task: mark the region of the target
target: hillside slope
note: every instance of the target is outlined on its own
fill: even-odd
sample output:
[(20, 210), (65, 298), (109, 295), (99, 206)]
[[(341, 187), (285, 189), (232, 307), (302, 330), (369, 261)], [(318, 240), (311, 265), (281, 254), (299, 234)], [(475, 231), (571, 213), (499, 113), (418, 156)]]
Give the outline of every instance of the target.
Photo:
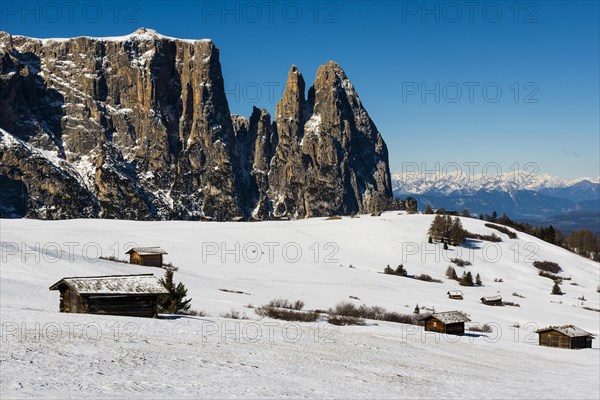
[[(446, 256), (439, 245), (428, 245), (426, 232), (432, 217), (388, 212), (379, 217), (364, 216), (336, 220), (314, 219), (285, 222), (238, 223), (144, 222), (97, 220), (44, 221), (26, 220), (0, 220), (2, 251), (0, 291), (3, 338), (1, 371), (2, 395), (78, 397), (85, 393), (126, 397), (160, 396), (363, 397), (405, 397), (443, 395), (450, 397), (537, 397), (596, 398), (600, 387), (597, 339), (590, 350), (572, 351), (537, 347), (536, 327), (572, 323), (597, 335), (599, 331), (599, 313), (580, 307), (600, 308), (598, 264), (521, 233), (513, 241), (502, 234), (503, 242), (497, 244), (473, 243), (470, 251), (451, 248)], [(58, 293), (47, 288), (62, 277), (152, 272), (159, 277), (165, 271), (96, 259), (100, 254), (125, 258), (124, 251), (132, 244), (161, 246), (169, 253), (165, 259), (179, 267), (174, 278), (187, 284), (194, 309), (206, 311), (211, 317), (189, 317), (152, 320), (121, 317), (58, 314)], [(370, 321), (365, 326), (333, 328), (323, 322), (295, 324), (278, 323), (271, 329), (247, 305), (259, 306), (275, 298), (305, 301), (305, 309), (326, 309), (342, 301), (382, 306), (389, 310), (410, 314), (416, 305), (437, 310), (461, 310), (469, 315), (475, 326), (490, 322), (496, 330), (484, 337), (477, 334), (456, 338), (425, 334), (416, 326)], [(447, 300), (446, 291), (460, 287), (444, 276), (450, 258), (458, 255), (474, 264), (465, 269), (480, 275), (485, 286), (464, 288), (465, 301)], [(530, 261), (537, 259), (558, 262), (570, 279), (562, 285), (564, 296), (551, 296), (552, 281), (539, 276)], [(444, 281), (440, 284), (380, 274), (386, 265), (397, 266), (401, 261), (411, 275), (427, 274)], [(478, 298), (498, 293), (521, 307), (487, 307)], [(462, 219), (467, 231), (489, 234), (493, 232), (478, 220)], [(246, 314), (252, 321), (238, 321), (218, 316), (233, 309)], [(91, 341), (85, 324), (101, 329), (101, 339)], [(54, 341), (50, 324), (60, 325), (63, 335)], [(249, 331), (262, 328), (260, 339), (251, 340)], [(75, 336), (64, 335), (68, 323), (75, 325)], [(296, 327), (302, 331), (298, 342), (292, 341)], [(43, 327), (35, 341), (35, 323)], [(55, 366), (69, 365), (54, 374)], [(245, 292), (240, 295), (219, 289)], [(298, 248), (302, 254), (294, 263)], [(514, 291), (526, 298), (511, 296)], [(518, 322), (520, 329), (510, 327)]]

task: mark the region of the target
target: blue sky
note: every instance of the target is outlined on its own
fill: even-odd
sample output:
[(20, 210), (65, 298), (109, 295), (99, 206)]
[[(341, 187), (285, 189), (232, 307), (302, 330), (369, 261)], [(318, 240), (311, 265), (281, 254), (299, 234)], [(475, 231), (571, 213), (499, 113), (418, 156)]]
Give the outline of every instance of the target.
[(187, 38), (212, 38), (219, 48), (231, 112), (248, 116), (254, 104), (273, 113), (291, 64), (297, 64), (310, 87), (319, 65), (329, 60), (338, 61), (353, 82), (364, 104), (388, 145), (392, 171), (401, 171), (406, 163), (417, 163), (430, 170), (453, 163), (479, 162), (481, 166), (497, 162), (507, 173), (512, 166), (536, 163), (538, 171), (567, 178), (600, 175), (600, 92), (599, 29), (600, 11), (597, 1), (491, 1), (464, 2), (412, 1), (277, 1), (239, 2), (203, 1), (49, 1), (3, 1), (0, 5), (0, 29), (13, 33), (37, 37), (112, 36), (130, 33), (140, 26), (154, 29), (165, 35)]

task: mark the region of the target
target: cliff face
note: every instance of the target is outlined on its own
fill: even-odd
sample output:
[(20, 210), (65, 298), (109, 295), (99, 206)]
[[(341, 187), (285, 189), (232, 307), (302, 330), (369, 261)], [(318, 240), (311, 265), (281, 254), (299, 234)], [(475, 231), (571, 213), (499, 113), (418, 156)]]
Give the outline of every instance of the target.
[(292, 68), (273, 122), (267, 111), (254, 109), (250, 119), (230, 115), (216, 46), (209, 40), (177, 40), (143, 28), (128, 36), (115, 38), (34, 39), (0, 33), (0, 129), (0, 184), (6, 192), (0, 198), (0, 215), (46, 218), (96, 217), (142, 219), (197, 219), (203, 217), (219, 220), (243, 218), (303, 217), (378, 210), (384, 208), (392, 197), (386, 146), (341, 68), (336, 63), (328, 63), (319, 69), (315, 83), (306, 100), (304, 80), (296, 67)]

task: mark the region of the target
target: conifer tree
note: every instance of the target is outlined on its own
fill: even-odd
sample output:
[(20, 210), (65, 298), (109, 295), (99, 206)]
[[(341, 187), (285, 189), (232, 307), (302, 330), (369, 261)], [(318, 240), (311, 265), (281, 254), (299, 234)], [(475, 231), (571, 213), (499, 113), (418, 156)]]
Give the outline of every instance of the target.
[(407, 272), (403, 265), (404, 264), (400, 264), (397, 268), (395, 272), (396, 275), (402, 276), (406, 276), (407, 274)]
[(394, 270), (389, 266), (389, 263), (385, 268), (384, 270), (384, 274), (394, 274)]
[(418, 305), (419, 304), (417, 304), (413, 312), (415, 313), (413, 314), (420, 314), (420, 309)]
[(458, 278), (458, 277), (454, 268), (455, 267), (449, 266), (447, 269), (446, 274), (447, 278), (455, 280), (459, 279)]
[(424, 211), (424, 214), (434, 214), (434, 212), (430, 204), (427, 204), (427, 205)]
[(471, 272), (465, 272), (467, 273), (463, 273), (463, 276), (460, 283), (463, 286), (474, 286), (473, 278)]
[(478, 286), (482, 286), (482, 283), (479, 273), (476, 275), (475, 284)]
[(551, 294), (556, 295), (562, 295), (563, 293), (560, 287), (557, 282), (555, 282), (552, 288), (552, 290)]
[(187, 290), (182, 282), (175, 284), (173, 280), (173, 269), (167, 269), (165, 273), (165, 277), (160, 279), (160, 283), (167, 289), (169, 293), (162, 296), (159, 300), (159, 309), (163, 312), (174, 314), (179, 314), (184, 313), (190, 309), (192, 299), (184, 299), (187, 295)]

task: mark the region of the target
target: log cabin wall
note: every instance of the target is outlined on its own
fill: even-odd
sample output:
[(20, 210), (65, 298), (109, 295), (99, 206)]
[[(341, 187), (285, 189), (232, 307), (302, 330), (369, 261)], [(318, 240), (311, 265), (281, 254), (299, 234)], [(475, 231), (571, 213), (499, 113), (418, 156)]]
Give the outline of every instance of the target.
[(546, 331), (548, 332), (543, 332), (539, 334), (539, 344), (543, 346), (565, 348), (571, 348), (571, 342), (570, 338), (563, 334), (559, 332), (553, 331)]
[(592, 338), (588, 336), (579, 336), (581, 337), (577, 337), (571, 338), (571, 346), (570, 348), (574, 349), (578, 349), (591, 348), (592, 340)]
[(161, 267), (162, 265), (162, 255), (160, 254), (153, 254), (151, 255), (146, 255), (142, 256), (142, 265), (149, 266)]
[(162, 267), (163, 261), (162, 254), (140, 255), (137, 253), (130, 253), (130, 263), (132, 264), (148, 266)]
[(91, 295), (87, 296), (88, 312), (94, 314), (103, 314), (127, 316), (155, 318), (158, 316), (158, 295)]
[(464, 322), (459, 322), (461, 323), (457, 323), (447, 324), (445, 328), (447, 334), (462, 335), (464, 334)]
[(425, 329), (426, 331), (430, 331), (442, 333), (446, 333), (445, 326), (442, 322), (439, 321), (434, 318), (431, 318), (425, 322)]

